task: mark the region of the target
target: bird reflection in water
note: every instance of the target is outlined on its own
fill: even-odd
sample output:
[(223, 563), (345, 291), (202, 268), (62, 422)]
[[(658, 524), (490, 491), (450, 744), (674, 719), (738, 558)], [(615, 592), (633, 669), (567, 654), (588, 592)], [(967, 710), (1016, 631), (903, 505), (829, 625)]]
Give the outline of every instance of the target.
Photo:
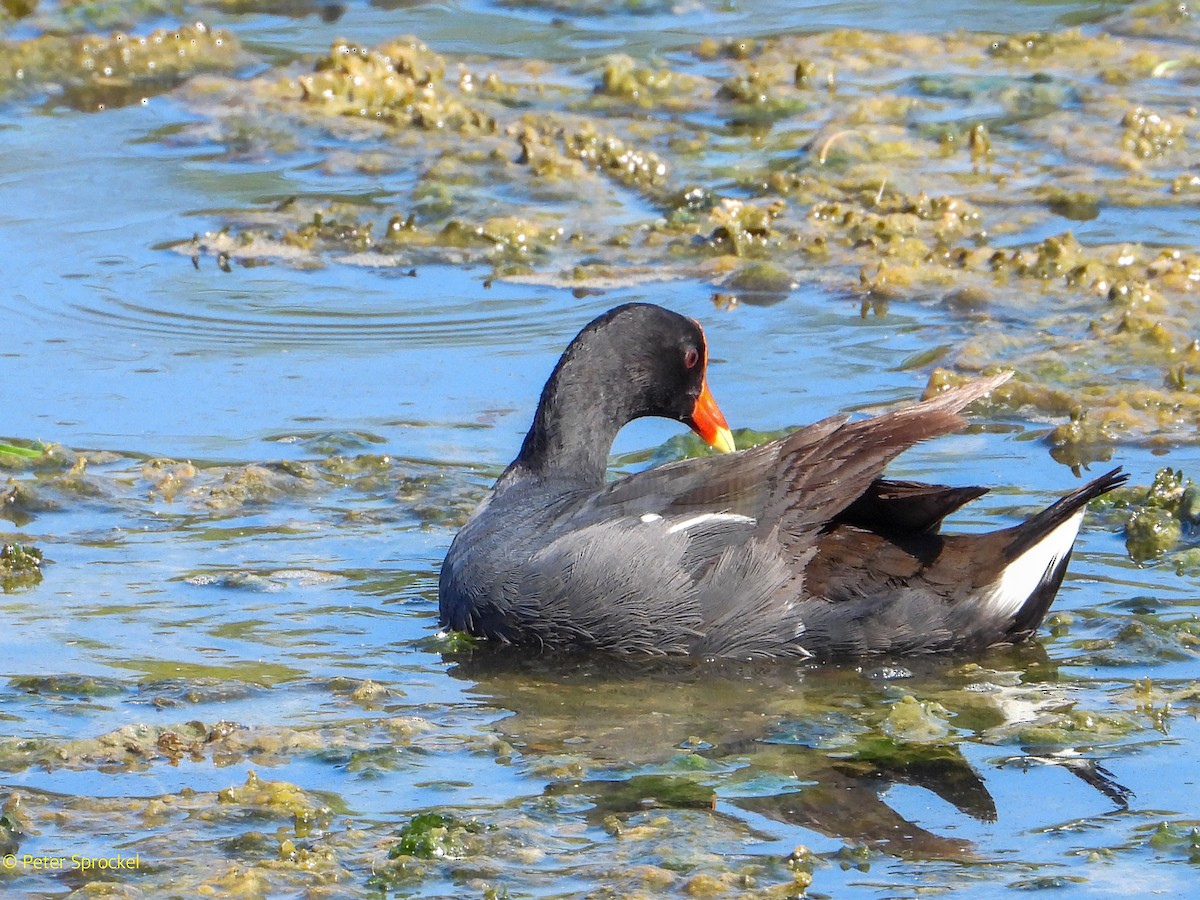
[[(588, 824), (599, 825), (653, 809), (696, 809), (738, 820), (764, 840), (805, 841), (781, 825), (810, 830), (853, 847), (905, 858), (977, 860), (974, 842), (933, 832), (908, 819), (889, 802), (889, 792), (902, 785), (927, 791), (980, 824), (996, 823), (999, 812), (989, 782), (1010, 796), (1015, 789), (1004, 782), (1015, 770), (1052, 764), (1089, 784), (1119, 811), (1131, 796), (1092, 754), (1068, 746), (1021, 743), (1071, 702), (1066, 689), (1057, 685), (1056, 667), (1038, 644), (998, 648), (972, 661), (950, 658), (905, 659), (902, 665), (873, 662), (834, 666), (630, 660), (603, 656), (529, 655), (484, 646), (447, 655), (451, 676), (475, 682), (469, 692), (486, 705), (512, 713), (495, 723), (500, 737), (514, 747), (527, 770), (541, 768), (547, 760), (574, 760), (583, 777), (551, 777), (545, 795), (576, 798)], [(990, 768), (982, 775), (962, 751), (974, 747), (991, 756)], [(680, 765), (689, 756), (700, 757), (696, 765)]]

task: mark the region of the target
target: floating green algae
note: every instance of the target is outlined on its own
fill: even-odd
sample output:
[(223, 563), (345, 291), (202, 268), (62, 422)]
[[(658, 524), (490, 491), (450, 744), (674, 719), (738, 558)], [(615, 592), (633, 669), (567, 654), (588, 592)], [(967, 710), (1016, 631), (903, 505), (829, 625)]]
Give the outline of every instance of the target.
[(32, 587), (42, 580), (43, 555), (41, 550), (31, 545), (13, 542), (0, 544), (0, 590), (6, 593), (22, 588)]
[[(375, 890), (403, 890), (405, 886), (416, 885), (446, 867), (470, 869), (463, 864), (475, 857), (489, 857), (506, 844), (505, 835), (475, 819), (463, 819), (453, 814), (440, 812), (423, 812), (415, 815), (400, 829), (388, 850), (386, 862), (375, 867), (368, 881), (368, 886)], [(493, 868), (484, 862), (483, 873)], [(518, 851), (518, 856), (526, 855)]]
[(1158, 470), (1150, 486), (1126, 486), (1098, 501), (1095, 507), (1111, 519), (1123, 520), (1127, 550), (1133, 560), (1144, 563), (1161, 559), (1174, 551), (1178, 567), (1185, 568), (1190, 557), (1184, 555), (1189, 548), (1182, 547), (1185, 538), (1200, 519), (1200, 493), (1191, 479), (1180, 470), (1165, 468)]
[(346, 43), (335, 44), (327, 57), (318, 62), (314, 72), (284, 84), (284, 88), (297, 90), (302, 103), (319, 106), (322, 112), (379, 119), (392, 124), (431, 130), (446, 129), (469, 135), (495, 131), (495, 123), (490, 117), (441, 89), (446, 67), (445, 60), (411, 37), (372, 49)]
[[(657, 68), (640, 65), (632, 58), (621, 53), (610, 57), (605, 61), (599, 84), (595, 88), (596, 94), (632, 102), (644, 108), (649, 108), (662, 104), (677, 104), (681, 98), (700, 89), (704, 80), (663, 67)], [(688, 97), (689, 106), (696, 101)]]
[(29, 470), (36, 471), (69, 467), (74, 460), (75, 455), (61, 446), (54, 444), (46, 444), (40, 441), (21, 440), (10, 438), (0, 442), (0, 470), (20, 471)]
[(1139, 107), (1127, 111), (1121, 120), (1124, 130), (1121, 146), (1125, 152), (1138, 159), (1149, 159), (1161, 157), (1171, 153), (1180, 152), (1186, 149), (1185, 130), (1181, 122), (1176, 122), (1155, 112)]
[(905, 694), (898, 702), (891, 706), (883, 725), (884, 732), (895, 740), (907, 742), (932, 742), (942, 740), (950, 734), (946, 709), (936, 702), (922, 702), (911, 696)]
[(42, 459), (45, 454), (45, 448), (40, 446), (22, 446), (6, 443), (0, 443), (0, 464), (4, 464), (7, 469), (29, 461)]
[(296, 822), (297, 833), (311, 829), (311, 817), (328, 818), (331, 813), (328, 809), (320, 805), (306, 792), (291, 783), (280, 781), (263, 781), (254, 771), (250, 771), (244, 784), (223, 789), (217, 795), (218, 802), (279, 816), (293, 818)]
[[(1200, 864), (1200, 826), (1194, 821), (1164, 821), (1144, 838), (1149, 847), (1157, 851), (1182, 858), (1193, 865)], [(1144, 836), (1148, 832), (1149, 828), (1144, 828), (1139, 831)]]
[(47, 34), (21, 42), (0, 44), (0, 94), (18, 90), (58, 88), (64, 101), (79, 110), (92, 111), (138, 102), (149, 96), (171, 90), (196, 73), (232, 70), (244, 60), (239, 43), (230, 32), (197, 23), (173, 28), (159, 29), (142, 36), (115, 32), (110, 35), (61, 35)]
[(485, 829), (479, 822), (463, 821), (452, 815), (429, 812), (416, 815), (400, 831), (396, 842), (389, 851), (389, 857), (393, 859), (405, 856), (427, 859), (464, 856), (467, 852), (468, 837), (481, 834)]
[[(932, 791), (973, 817), (990, 822), (996, 813), (983, 772), (976, 772), (957, 748), (970, 710), (990, 697), (1011, 711), (978, 735), (986, 742), (1035, 746), (1038, 753), (1078, 748), (1141, 738), (1143, 715), (1061, 709), (1070, 689), (1022, 681), (1037, 665), (1028, 652), (962, 665), (941, 666), (925, 677), (908, 670), (712, 671), (606, 672), (596, 660), (572, 678), (568, 666), (506, 669), (474, 672), (473, 689), (486, 704), (511, 711), (480, 732), (449, 715), (366, 718), (294, 729), (197, 720), (127, 726), (89, 741), (30, 741), (0, 744), (0, 761), (10, 772), (31, 766), (124, 773), (171, 765), (186, 773), (250, 762), (255, 771), (217, 791), (184, 790), (148, 798), (84, 798), (22, 791), (9, 831), (24, 851), (45, 830), (70, 836), (103, 826), (138, 834), (142, 886), (193, 884), (204, 895), (236, 896), (243, 891), (331, 890), (341, 896), (364, 896), (375, 890), (426, 892), (445, 882), (472, 882), (482, 891), (555, 886), (567, 878), (617, 886), (625, 895), (675, 893), (688, 897), (716, 890), (760, 899), (790, 897), (848, 867), (865, 872), (888, 863), (889, 855), (956, 860), (971, 878), (972, 856), (964, 841), (933, 835), (899, 816), (880, 800), (882, 784), (906, 784)], [(352, 815), (337, 795), (304, 789), (296, 779), (262, 774), (293, 759), (328, 769), (330, 779), (420, 778), (441, 753), (465, 753), (489, 756), (532, 780), (533, 794), (468, 810), (434, 804), (397, 816)], [(830, 850), (761, 853), (753, 851), (770, 820), (839, 837)], [(790, 719), (802, 730), (831, 709), (844, 716), (825, 730), (834, 742), (761, 743), (764, 725)], [(318, 686), (339, 698), (369, 685), (340, 679)], [(588, 763), (604, 765), (605, 775), (586, 779), (581, 771)], [(927, 716), (955, 727), (929, 732)], [(1173, 701), (1184, 705), (1190, 693), (1171, 689)], [(644, 725), (650, 710), (657, 727), (650, 737)], [(739, 810), (759, 817), (750, 828)]]
[[(1186, 247), (1081, 243), (1067, 231), (1034, 242), (1012, 241), (1012, 235), (1055, 219), (1087, 223), (1115, 208), (1169, 207), (1185, 185), (1190, 113), (1180, 104), (1135, 102), (1140, 93), (1174, 77), (1165, 45), (1130, 34), (1069, 31), (1016, 36), (876, 34), (845, 30), (820, 34), (705, 42), (659, 66), (620, 56), (599, 63), (590, 90), (562, 66), (542, 61), (460, 59), (408, 37), (369, 48), (340, 41), (305, 74), (238, 81), (238, 99), (306, 143), (321, 121), (361, 122), (344, 133), (369, 165), (421, 172), (411, 187), (385, 203), (354, 208), (300, 199), (278, 209), (247, 210), (224, 228), (178, 244), (179, 251), (231, 261), (412, 267), (429, 261), (489, 263), (495, 276), (582, 287), (695, 275), (697, 262), (718, 287), (714, 300), (728, 309), (739, 299), (775, 302), (793, 285), (813, 279), (858, 294), (870, 305), (891, 300), (942, 306), (974, 331), (939, 357), (956, 374), (1015, 367), (1020, 377), (996, 400), (1011, 411), (1069, 419), (1051, 438), (1053, 455), (1080, 468), (1125, 441), (1195, 441), (1200, 413), (1192, 372), (1200, 365), (1191, 326), (1200, 259)], [(214, 103), (234, 90), (213, 79), (192, 101), (218, 123), (231, 120)], [(1008, 107), (1005, 131), (972, 111), (991, 101)], [(583, 195), (612, 212), (579, 228)], [(922, 92), (916, 99), (902, 89), (916, 59)], [(1013, 316), (1036, 317), (1037, 327), (1015, 330), (1000, 324)], [(1137, 367), (1132, 379), (1107, 376), (1118, 364)], [(1132, 14), (1112, 21), (1117, 32), (1142, 19)], [(760, 261), (762, 272), (738, 268), (736, 259)]]
[(0, 5), (0, 22), (6, 19), (20, 19), (31, 15), (37, 7), (37, 0), (4, 0)]
[[(101, 769), (109, 772), (140, 771), (154, 765), (211, 764), (221, 767), (251, 762), (260, 766), (279, 766), (298, 758), (328, 762), (369, 759), (372, 753), (386, 752), (393, 755), (403, 748), (412, 748), (413, 754), (395, 756), (391, 769), (412, 769), (418, 766), (420, 757), (445, 746), (498, 752), (491, 743), (463, 735), (453, 741), (437, 733), (433, 725), (418, 716), (398, 715), (379, 718), (354, 719), (321, 727), (258, 726), (220, 719), (213, 721), (135, 722), (96, 736), (66, 740), (11, 738), (0, 739), (0, 771), (17, 772), (32, 768), (80, 770)], [(195, 703), (217, 703), (240, 696), (209, 691)], [(255, 791), (238, 789), (228, 796), (233, 799), (249, 797)], [(140, 707), (143, 711), (171, 708), (153, 703)]]
[(118, 679), (71, 675), (51, 675), (49, 676), (15, 676), (9, 680), (9, 687), (28, 693), (85, 698), (119, 695), (127, 689)]
[(21, 807), (21, 799), (19, 794), (9, 794), (0, 808), (0, 854), (7, 855), (16, 853), (20, 846), (20, 842), (30, 827), (29, 819)]
[[(219, 519), (296, 502), (324, 493), (340, 500), (347, 516), (361, 517), (383, 516), (426, 527), (463, 522), (483, 494), (490, 472), (478, 478), (462, 473), (449, 475), (440, 467), (379, 454), (341, 454), (235, 464), (80, 451), (55, 446), (36, 458), (23, 456), (34, 468), (23, 467), (0, 487), (0, 516), (22, 527), (48, 513), (85, 506), (138, 510), (156, 520), (165, 515), (190, 516), (199, 513)], [(11, 577), (41, 578), (30, 554), (19, 549), (29, 542), (15, 535), (8, 570)], [(246, 572), (241, 588), (258, 579), (264, 590), (278, 587), (277, 571)], [(351, 509), (368, 498), (393, 501), (391, 512)], [(283, 570), (282, 583), (301, 582), (316, 575), (294, 577)], [(207, 534), (214, 537), (220, 529), (214, 524)]]

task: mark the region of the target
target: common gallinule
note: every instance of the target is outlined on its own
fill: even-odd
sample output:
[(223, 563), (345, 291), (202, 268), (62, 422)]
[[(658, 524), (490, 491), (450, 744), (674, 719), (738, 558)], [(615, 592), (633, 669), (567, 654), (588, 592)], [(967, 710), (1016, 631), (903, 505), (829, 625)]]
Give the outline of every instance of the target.
[[(541, 648), (745, 658), (846, 656), (969, 650), (1026, 639), (1039, 625), (1062, 581), (1087, 502), (1126, 480), (1118, 468), (1077, 489), (1017, 526), (983, 534), (941, 535), (942, 518), (987, 490), (882, 479), (886, 464), (914, 443), (961, 429), (961, 410), (1008, 379), (1008, 372), (944, 391), (928, 400), (871, 418), (831, 417), (754, 448), (734, 453), (733, 438), (706, 384), (706, 337), (697, 322), (654, 305), (629, 303), (597, 317), (569, 344), (548, 381), (520, 452), (454, 539), (440, 573), (441, 625), (499, 641)], [(643, 416), (663, 416), (687, 424), (723, 455), (679, 461), (608, 483), (605, 466), (615, 435), (626, 423)]]

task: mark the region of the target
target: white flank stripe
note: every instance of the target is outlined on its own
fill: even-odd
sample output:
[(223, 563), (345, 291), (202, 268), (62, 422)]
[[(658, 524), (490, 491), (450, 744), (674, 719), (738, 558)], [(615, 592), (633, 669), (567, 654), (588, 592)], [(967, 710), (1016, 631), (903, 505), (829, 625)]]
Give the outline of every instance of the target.
[(721, 513), (704, 513), (674, 524), (668, 529), (668, 533), (673, 533), (702, 524), (719, 522), (731, 524), (736, 523), (754, 524), (757, 519), (739, 514)]
[(645, 513), (640, 518), (641, 523), (650, 523), (661, 520), (662, 516), (655, 513)]
[(988, 612), (1000, 616), (1011, 616), (1017, 613), (1053, 567), (1069, 553), (1074, 543), (1083, 518), (1081, 510), (1053, 530), (1039, 542), (1013, 561), (1005, 568), (984, 604)]

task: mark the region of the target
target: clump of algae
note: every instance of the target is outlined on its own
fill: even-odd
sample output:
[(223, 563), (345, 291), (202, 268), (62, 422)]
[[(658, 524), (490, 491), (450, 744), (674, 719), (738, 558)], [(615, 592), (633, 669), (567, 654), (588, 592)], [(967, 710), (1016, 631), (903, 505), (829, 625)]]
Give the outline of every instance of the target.
[(199, 23), (171, 28), (162, 28), (141, 36), (117, 32), (107, 36), (47, 34), (0, 47), (0, 93), (17, 90), (57, 87), (68, 104), (88, 112), (127, 104), (173, 88), (199, 72), (231, 71), (244, 60), (240, 44), (231, 32)]
[(6, 593), (38, 584), (42, 579), (43, 552), (33, 545), (14, 542), (6, 542), (0, 545), (0, 590)]
[[(1190, 477), (1185, 476), (1182, 470), (1163, 468), (1156, 473), (1154, 480), (1149, 486), (1128, 486), (1120, 488), (1096, 502), (1096, 508), (1112, 519), (1123, 520), (1127, 550), (1133, 560), (1144, 563), (1163, 559), (1173, 552), (1181, 550), (1181, 546), (1200, 520), (1200, 491)], [(1186, 550), (1174, 556), (1178, 567), (1187, 568), (1193, 555)]]
[(283, 781), (263, 781), (253, 770), (248, 773), (245, 783), (222, 789), (217, 796), (218, 804), (253, 810), (257, 813), (292, 819), (297, 837), (308, 837), (315, 831), (328, 826), (332, 811), (319, 804), (305, 791), (292, 783)]
[(393, 124), (428, 130), (447, 130), (466, 135), (488, 134), (496, 131), (496, 123), (490, 116), (449, 92), (444, 85), (446, 66), (444, 59), (414, 37), (389, 42), (373, 49), (346, 42), (336, 43), (327, 56), (318, 61), (313, 72), (288, 80), (281, 85), (282, 91), (297, 90), (300, 101), (327, 114), (373, 118)]

